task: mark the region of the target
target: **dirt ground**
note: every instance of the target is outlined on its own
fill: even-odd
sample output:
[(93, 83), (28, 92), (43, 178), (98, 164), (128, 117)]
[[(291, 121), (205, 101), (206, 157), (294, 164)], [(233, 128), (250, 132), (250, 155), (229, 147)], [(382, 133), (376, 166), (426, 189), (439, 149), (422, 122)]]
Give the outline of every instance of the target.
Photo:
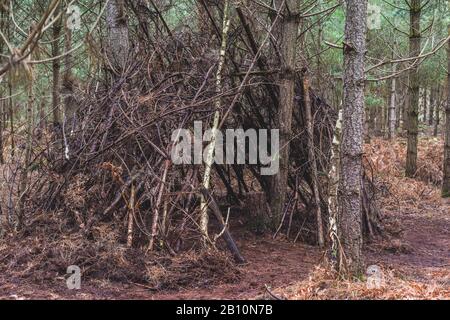
[[(241, 246), (243, 255), (247, 258), (248, 264), (239, 268), (242, 274), (241, 280), (235, 283), (170, 292), (156, 292), (137, 284), (121, 284), (102, 281), (83, 282), (81, 290), (71, 291), (66, 288), (64, 279), (57, 279), (51, 283), (30, 283), (23, 279), (11, 278), (4, 274), (0, 276), (0, 299), (161, 299), (251, 299), (264, 296), (267, 287), (283, 296), (284, 288), (297, 285), (308, 279), (322, 260), (322, 254), (317, 248), (301, 244), (293, 244), (286, 241), (267, 238), (255, 239)], [(367, 264), (376, 264), (401, 276), (404, 280), (427, 285), (439, 285), (450, 291), (450, 206), (442, 204), (441, 210), (430, 212), (425, 217), (403, 213), (401, 217), (406, 231), (400, 240), (387, 243), (381, 241), (368, 245), (366, 259)], [(446, 298), (450, 299), (450, 294)]]
[[(427, 180), (429, 172), (422, 174), (426, 178), (405, 179), (400, 172), (402, 165), (401, 160), (404, 147), (401, 141), (393, 148), (398, 148), (397, 152), (390, 153), (383, 151), (384, 156), (380, 158), (376, 156), (384, 146), (385, 142), (374, 142), (371, 157), (374, 168), (389, 187), (389, 192), (385, 193), (381, 201), (383, 212), (389, 222), (396, 226), (390, 230), (391, 235), (366, 245), (364, 252), (366, 264), (379, 266), (387, 279), (383, 288), (369, 291), (364, 280), (357, 282), (338, 282), (320, 267), (323, 260), (323, 253), (315, 247), (280, 239), (274, 240), (269, 235), (258, 237), (245, 233), (234, 232), (240, 248), (248, 263), (238, 268), (240, 276), (238, 281), (216, 285), (206, 284), (175, 291), (157, 291), (139, 284), (131, 283), (117, 283), (97, 280), (82, 282), (81, 290), (73, 291), (67, 289), (64, 277), (56, 278), (52, 281), (37, 282), (7, 274), (0, 274), (0, 299), (197, 299), (253, 299), (267, 296), (267, 288), (279, 297), (289, 299), (409, 299), (413, 298), (436, 299), (450, 299), (450, 203), (440, 199), (438, 186)], [(421, 149), (422, 154), (429, 151)]]

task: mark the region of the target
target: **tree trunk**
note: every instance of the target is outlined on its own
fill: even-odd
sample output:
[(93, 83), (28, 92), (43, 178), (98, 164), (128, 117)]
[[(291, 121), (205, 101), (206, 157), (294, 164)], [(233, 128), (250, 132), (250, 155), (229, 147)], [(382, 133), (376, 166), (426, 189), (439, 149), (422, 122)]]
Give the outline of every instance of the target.
[(342, 253), (338, 255), (341, 259), (339, 263), (341, 273), (346, 273), (350, 275), (358, 275), (363, 271), (362, 250), (363, 238), (362, 233), (362, 184), (363, 127), (364, 111), (364, 98), (366, 38), (367, 0), (349, 0), (346, 2), (347, 12), (345, 28), (344, 65), (344, 93), (340, 174), (339, 193), (339, 205), (338, 228)]
[(288, 185), (289, 157), (290, 151), (289, 144), (292, 133), (292, 114), (294, 105), (295, 91), (295, 70), (297, 54), (297, 38), (299, 26), (298, 18), (294, 16), (298, 12), (299, 3), (295, 0), (286, 0), (285, 4), (285, 8), (282, 8), (283, 17), (280, 23), (280, 34), (281, 40), (280, 44), (281, 62), (281, 69), (279, 89), (280, 91), (280, 100), (279, 109), (276, 116), (275, 125), (280, 131), (279, 172), (273, 178), (271, 182), (271, 191), (269, 199), (271, 212), (274, 219), (274, 225), (278, 224), (283, 215), (283, 211)]
[(109, 0), (106, 11), (106, 16), (108, 31), (107, 42), (108, 40), (108, 58), (111, 66), (116, 75), (119, 75), (123, 72), (127, 62), (129, 50), (129, 40), (128, 25), (125, 10), (125, 4), (124, 0)]
[(431, 90), (430, 101), (429, 110), (428, 121), (428, 125), (431, 126), (433, 125), (434, 121), (434, 111), (437, 100), (437, 86), (432, 86)]
[[(228, 36), (228, 32), (231, 24), (230, 13), (230, 4), (229, 0), (226, 0), (224, 6), (224, 11), (222, 29), (222, 37), (221, 46), (219, 54), (219, 61), (218, 68), (216, 72), (216, 89), (218, 96), (223, 90), (222, 75), (225, 65)], [(213, 133), (210, 144), (208, 145), (207, 156), (205, 160), (205, 170), (203, 178), (203, 187), (208, 191), (210, 186), (211, 171), (214, 160), (214, 154), (216, 142), (216, 131), (219, 125), (221, 104), (221, 99), (219, 96), (214, 102), (216, 110), (214, 116), (212, 129)], [(209, 242), (208, 227), (209, 220), (207, 199), (203, 196), (201, 196), (201, 212), (200, 223), (199, 223), (205, 246), (207, 246)]]
[(318, 234), (318, 243), (319, 247), (323, 247), (324, 243), (323, 224), (321, 208), (321, 199), (319, 191), (318, 171), (315, 153), (314, 132), (314, 124), (311, 106), (309, 86), (309, 81), (306, 75), (304, 77), (303, 86), (304, 90), (303, 90), (305, 110), (308, 141), (308, 156), (310, 164), (310, 168), (312, 184), (313, 198), (314, 207), (316, 211), (316, 218)]
[(10, 128), (11, 146), (11, 156), (13, 159), (15, 155), (15, 151), (14, 124), (14, 107), (13, 105), (14, 103), (12, 91), (12, 86), (11, 79), (8, 80), (9, 101), (9, 107), (8, 105), (9, 113)]
[(423, 113), (423, 123), (427, 123), (427, 119), (428, 105), (429, 94), (428, 93), (428, 88), (424, 88), (423, 93), (423, 105), (422, 109)]
[[(397, 80), (394, 76), (391, 81), (391, 85), (390, 98), (388, 113), (388, 137), (389, 139), (393, 139), (395, 138), (396, 128), (396, 86)], [(396, 70), (396, 65), (394, 65), (393, 67), (393, 71), (395, 74)]]
[[(70, 123), (73, 119), (76, 112), (76, 101), (74, 97), (74, 88), (75, 80), (72, 75), (73, 59), (72, 54), (66, 54), (64, 58), (64, 64), (65, 66), (63, 78), (63, 84), (62, 84), (64, 96), (64, 111), (65, 121)], [(69, 28), (65, 28), (65, 52), (70, 52), (72, 49), (72, 32)]]
[[(60, 106), (60, 67), (61, 69), (60, 59), (55, 59), (52, 63), (53, 82), (52, 95), (52, 114), (53, 118), (52, 120), (55, 127), (60, 124), (60, 114), (59, 110)], [(53, 26), (53, 32), (52, 55), (54, 57), (60, 56), (60, 44), (59, 39), (61, 35), (62, 25), (62, 19), (58, 19)], [(61, 6), (59, 4), (55, 12), (55, 15), (59, 14)]]
[(435, 116), (435, 120), (433, 136), (436, 137), (438, 136), (440, 123), (441, 104), (441, 100), (436, 107)]
[[(445, 134), (444, 157), (444, 176), (443, 181), (442, 196), (445, 198), (450, 198), (450, 41), (448, 44), (448, 49), (447, 53), (448, 57), (447, 82), (447, 101), (445, 111), (446, 118), (445, 119), (444, 134)], [(450, 34), (450, 24), (448, 27), (449, 36)], [(450, 5), (450, 0), (449, 1), (449, 7)]]
[(31, 156), (33, 139), (34, 119), (33, 111), (34, 105), (33, 80), (31, 79), (27, 85), (28, 87), (28, 100), (26, 108), (26, 139), (25, 148), (24, 163), (21, 169), (19, 187), (19, 208), (17, 216), (17, 228), (20, 229), (23, 225), (23, 221), (25, 214), (25, 203), (28, 192), (28, 172), (31, 162)]
[[(416, 66), (410, 70), (410, 80), (409, 98), (410, 100), (408, 114), (408, 140), (407, 147), (406, 170), (406, 175), (409, 177), (414, 177), (417, 170), (417, 155), (418, 133), (419, 94), (420, 88), (419, 68)], [(410, 56), (414, 57), (419, 55), (421, 50), (421, 31), (420, 27), (421, 11), (421, 0), (411, 0), (410, 11)]]

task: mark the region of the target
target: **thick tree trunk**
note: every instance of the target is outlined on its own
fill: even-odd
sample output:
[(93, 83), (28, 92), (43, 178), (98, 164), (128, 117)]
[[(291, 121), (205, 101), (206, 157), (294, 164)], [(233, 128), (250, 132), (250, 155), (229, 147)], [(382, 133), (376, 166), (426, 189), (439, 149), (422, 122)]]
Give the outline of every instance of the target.
[(362, 250), (362, 184), (363, 127), (364, 111), (365, 60), (366, 46), (366, 36), (367, 0), (349, 0), (346, 2), (347, 8), (345, 31), (344, 61), (344, 93), (340, 174), (338, 230), (342, 252), (338, 256), (342, 258), (339, 262), (340, 271), (352, 275), (358, 275), (363, 271)]
[(298, 10), (299, 5), (299, 1), (293, 0), (286, 0), (285, 6), (282, 10), (283, 14), (280, 24), (280, 36), (282, 39), (280, 43), (281, 63), (282, 63), (279, 83), (280, 97), (279, 109), (277, 113), (275, 124), (280, 131), (280, 148), (279, 173), (274, 176), (271, 183), (270, 206), (271, 212), (274, 219), (274, 223), (277, 224), (283, 215), (283, 211), (288, 185), (289, 158), (290, 150), (289, 145), (292, 133), (292, 117), (295, 94), (295, 71), (297, 52), (297, 38), (299, 26), (298, 17), (295, 16)]
[(107, 42), (108, 40), (108, 58), (112, 68), (117, 75), (124, 71), (127, 62), (129, 50), (129, 40), (128, 25), (125, 10), (125, 4), (124, 0), (109, 0), (106, 11), (106, 16), (108, 31)]
[[(406, 175), (413, 178), (417, 170), (417, 155), (418, 133), (419, 100), (420, 82), (418, 66), (415, 66), (410, 72), (409, 101), (410, 99), (408, 114), (408, 139), (406, 165)], [(420, 27), (421, 11), (421, 0), (411, 0), (410, 11), (410, 57), (419, 56), (421, 49), (421, 31)]]

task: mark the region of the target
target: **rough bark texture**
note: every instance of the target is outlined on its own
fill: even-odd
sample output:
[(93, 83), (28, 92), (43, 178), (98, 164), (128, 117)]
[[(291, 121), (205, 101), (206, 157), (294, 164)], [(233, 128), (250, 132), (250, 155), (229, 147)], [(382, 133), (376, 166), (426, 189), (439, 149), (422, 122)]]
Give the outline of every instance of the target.
[(283, 209), (286, 197), (289, 166), (289, 144), (292, 133), (292, 117), (295, 95), (295, 66), (297, 54), (297, 37), (299, 26), (298, 19), (293, 17), (298, 10), (299, 3), (295, 0), (287, 0), (284, 8), (280, 26), (281, 30), (280, 35), (282, 39), (280, 43), (281, 62), (282, 64), (279, 84), (280, 96), (280, 102), (275, 124), (280, 131), (279, 173), (274, 176), (271, 185), (270, 209), (276, 224), (283, 215)]
[[(407, 155), (406, 164), (406, 175), (409, 177), (413, 177), (417, 170), (417, 155), (418, 133), (419, 100), (420, 80), (418, 70), (418, 65), (410, 70), (409, 106), (408, 115), (408, 126), (407, 124), (408, 138)], [(421, 46), (421, 31), (420, 27), (421, 11), (421, 0), (412, 0), (410, 7), (410, 57), (418, 56), (420, 54)]]
[[(388, 138), (391, 139), (395, 138), (396, 130), (396, 89), (397, 79), (394, 77), (391, 81), (391, 86), (390, 99), (388, 113)], [(394, 65), (393, 67), (393, 71), (395, 74), (396, 70), (396, 65)]]
[[(218, 68), (216, 72), (216, 90), (219, 95), (222, 91), (222, 74), (225, 66), (227, 45), (229, 28), (230, 28), (231, 21), (229, 9), (230, 2), (226, 0), (224, 6), (224, 12), (222, 28), (222, 40), (219, 55), (219, 61)], [(211, 173), (214, 157), (214, 151), (216, 143), (216, 132), (219, 126), (221, 103), (221, 98), (219, 97), (214, 102), (216, 111), (215, 111), (212, 128), (213, 132), (213, 136), (211, 137), (211, 141), (208, 147), (207, 156), (205, 160), (205, 170), (203, 178), (203, 186), (207, 191), (210, 187), (211, 179)], [(204, 238), (205, 246), (208, 242), (208, 224), (209, 220), (207, 199), (202, 196), (201, 199), (201, 206), (200, 229)]]
[(29, 167), (31, 163), (31, 159), (33, 136), (32, 138), (34, 124), (33, 120), (34, 116), (33, 114), (34, 98), (33, 86), (34, 84), (31, 78), (27, 85), (28, 95), (28, 100), (26, 108), (25, 119), (27, 125), (24, 161), (24, 165), (22, 167), (20, 172), (19, 191), (19, 209), (17, 213), (17, 229), (20, 229), (23, 225), (23, 220), (25, 213), (25, 206), (24, 208), (25, 199), (27, 196), (27, 189), (29, 181), (28, 173)]
[[(60, 73), (61, 65), (59, 59), (55, 59), (52, 63), (53, 82), (52, 95), (52, 121), (55, 126), (60, 123), (60, 114), (59, 110), (60, 104)], [(53, 35), (52, 52), (52, 56), (55, 57), (60, 55), (60, 44), (59, 40), (61, 33), (62, 28), (62, 24), (61, 19), (58, 19), (53, 26)], [(58, 14), (60, 10), (60, 6), (59, 5), (55, 14)]]
[(339, 212), (338, 193), (340, 161), (340, 154), (339, 154), (341, 142), (342, 118), (342, 109), (339, 113), (338, 119), (336, 123), (334, 136), (331, 148), (330, 169), (328, 176), (328, 197), (329, 229), (330, 251), (330, 258), (333, 269), (337, 270), (342, 268), (337, 266), (337, 263), (344, 260), (337, 255), (342, 253), (339, 249), (339, 241), (337, 224)]
[(428, 123), (431, 127), (433, 125), (434, 121), (434, 111), (437, 99), (437, 86), (432, 86), (431, 90), (430, 101), (428, 119)]
[[(445, 111), (446, 116), (444, 130), (445, 134), (444, 157), (444, 176), (442, 194), (444, 198), (450, 198), (450, 41), (448, 47), (448, 62), (447, 97), (447, 101)], [(449, 36), (450, 34), (450, 24), (448, 27)], [(449, 1), (450, 6), (450, 0)]]
[[(76, 100), (74, 96), (74, 79), (72, 73), (73, 62), (73, 58), (72, 54), (65, 54), (64, 61), (65, 67), (62, 86), (63, 87), (64, 101), (64, 109), (65, 121), (70, 125), (72, 121), (73, 117), (76, 112), (77, 105), (76, 104)], [(70, 52), (72, 49), (72, 33), (70, 29), (66, 28), (65, 31), (65, 52)]]
[(314, 207), (315, 207), (316, 213), (318, 236), (318, 246), (323, 247), (325, 243), (324, 241), (323, 226), (322, 214), (321, 209), (321, 200), (319, 189), (319, 184), (318, 171), (315, 153), (314, 132), (314, 122), (313, 118), (310, 98), (309, 83), (308, 77), (305, 74), (303, 82), (303, 90), (305, 110), (307, 132), (308, 138), (308, 156), (310, 160), (311, 164), (310, 166), (311, 170), (312, 186)]
[(111, 65), (117, 73), (120, 73), (125, 66), (128, 57), (129, 49), (129, 39), (127, 19), (126, 17), (125, 10), (124, 0), (112, 0), (108, 2), (106, 18), (108, 29), (108, 58), (110, 61)]
[(440, 118), (441, 109), (440, 111), (441, 106), (441, 102), (440, 101), (436, 107), (435, 116), (434, 132), (433, 133), (434, 137), (437, 137), (439, 132)]
[(362, 184), (363, 125), (364, 113), (364, 86), (365, 82), (364, 63), (366, 48), (366, 30), (367, 0), (348, 0), (345, 30), (344, 69), (344, 92), (343, 113), (340, 180), (338, 193), (339, 199), (338, 234), (340, 238), (341, 252), (338, 256), (345, 260), (339, 262), (341, 272), (356, 275), (361, 273), (363, 268), (362, 255)]

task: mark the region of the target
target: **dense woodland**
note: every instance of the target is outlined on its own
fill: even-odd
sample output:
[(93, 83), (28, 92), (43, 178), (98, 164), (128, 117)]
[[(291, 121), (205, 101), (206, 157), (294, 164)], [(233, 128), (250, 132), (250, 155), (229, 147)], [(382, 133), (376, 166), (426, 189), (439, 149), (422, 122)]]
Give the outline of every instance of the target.
[[(0, 298), (126, 298), (361, 299), (450, 299), (450, 0), (0, 0)], [(262, 143), (269, 147), (269, 158), (279, 164), (275, 174), (263, 175), (267, 161), (253, 160), (251, 142), (240, 156), (219, 144), (218, 132), (229, 129), (279, 132), (279, 150), (273, 150), (274, 136)], [(180, 128), (194, 131), (198, 123), (213, 133), (196, 148), (196, 139), (190, 142), (203, 156), (201, 163), (175, 162), (173, 156)], [(82, 287), (70, 291), (66, 286), (69, 265), (79, 267), (82, 277)], [(222, 150), (232, 162), (224, 164), (214, 161)], [(379, 281), (375, 289), (368, 284), (375, 275)]]

